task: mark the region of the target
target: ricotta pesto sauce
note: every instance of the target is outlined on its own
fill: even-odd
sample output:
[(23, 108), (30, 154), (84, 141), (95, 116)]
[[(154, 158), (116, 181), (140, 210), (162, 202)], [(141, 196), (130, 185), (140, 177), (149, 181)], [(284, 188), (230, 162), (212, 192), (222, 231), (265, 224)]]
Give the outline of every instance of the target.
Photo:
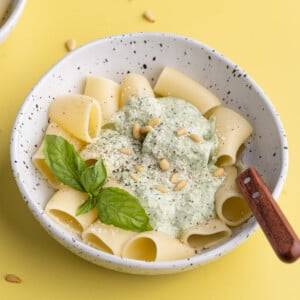
[[(204, 221), (215, 217), (214, 196), (216, 191), (222, 182), (224, 178), (216, 178), (212, 174), (215, 169), (215, 155), (218, 143), (217, 137), (215, 133), (215, 123), (214, 119), (207, 120), (193, 105), (183, 100), (171, 97), (159, 98), (146, 97), (148, 98), (132, 98), (117, 112), (110, 118), (115, 129), (102, 129), (98, 141), (87, 146), (82, 153), (84, 157), (92, 152), (93, 156), (102, 157), (108, 172), (108, 179), (116, 181), (129, 188), (138, 199), (149, 216), (152, 227), (156, 230), (167, 233), (175, 237), (179, 236), (182, 230)], [(151, 118), (159, 118), (161, 122), (148, 133), (144, 135), (141, 140), (135, 140), (132, 135), (132, 128), (134, 123), (138, 123), (141, 127), (146, 126)], [(174, 191), (175, 184), (169, 180), (174, 172), (178, 172), (178, 180), (186, 180), (186, 185), (182, 190)], [(170, 164), (170, 169), (166, 171), (160, 170), (159, 163), (161, 158), (167, 159)], [(129, 148), (133, 150), (132, 155), (126, 155), (120, 152), (119, 148)], [(197, 143), (190, 138), (188, 134), (196, 134), (201, 137), (201, 142)], [(179, 128), (186, 128), (187, 134), (179, 137), (175, 134)], [(156, 184), (168, 189), (168, 193), (163, 193), (154, 188)], [(143, 172), (136, 172), (135, 164), (140, 164), (143, 168)], [(132, 179), (131, 172), (136, 176), (137, 180)]]

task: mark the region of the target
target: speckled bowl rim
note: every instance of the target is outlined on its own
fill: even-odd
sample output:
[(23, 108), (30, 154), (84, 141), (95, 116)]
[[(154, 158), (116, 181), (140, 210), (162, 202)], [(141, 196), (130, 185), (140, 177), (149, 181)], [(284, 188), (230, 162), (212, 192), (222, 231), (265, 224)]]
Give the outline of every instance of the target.
[(26, 1), (27, 0), (15, 0), (12, 2), (16, 2), (16, 4), (11, 4), (15, 6), (10, 14), (8, 18), (0, 28), (0, 44), (5, 41), (5, 40), (16, 25), (25, 7)]
[[(245, 229), (232, 238), (225, 244), (190, 258), (178, 260), (161, 262), (148, 262), (124, 258), (105, 253), (91, 247), (80, 241), (75, 242), (71, 235), (66, 237), (57, 226), (51, 229), (51, 236), (71, 251), (85, 259), (98, 265), (103, 266), (98, 260), (102, 260), (106, 268), (128, 273), (153, 275), (174, 273), (191, 269), (212, 261), (221, 256), (231, 251), (243, 242), (259, 227), (253, 217), (247, 222), (249, 227)], [(41, 84), (47, 79), (48, 74), (54, 71), (57, 65), (66, 60), (71, 59), (72, 55), (83, 49), (90, 47), (96, 44), (106, 43), (111, 39), (121, 39), (139, 37), (146, 35), (148, 37), (167, 37), (187, 41), (196, 47), (200, 47), (204, 49), (208, 52), (213, 52), (220, 59), (233, 68), (237, 67), (241, 70), (238, 66), (229, 59), (225, 57), (221, 53), (197, 40), (184, 36), (171, 33), (153, 32), (136, 32), (110, 36), (93, 41), (81, 46), (62, 58), (47, 71), (33, 88), (26, 98), (19, 111), (14, 126), (15, 129), (22, 117), (21, 113), (25, 108), (30, 99), (31, 93)], [(284, 151), (287, 147), (287, 141), (284, 129), (280, 119), (272, 104), (263, 91), (253, 79), (247, 73), (247, 80), (262, 98), (265, 104), (271, 111), (275, 121), (280, 138), (282, 159), (280, 175), (272, 194), (275, 199), (279, 197), (286, 179), (288, 167), (288, 151)], [(31, 211), (37, 212), (34, 215), (46, 230), (49, 222), (48, 218), (36, 203), (32, 201), (23, 184), (17, 175), (18, 173), (18, 167), (12, 163), (12, 167), (17, 184)], [(11, 141), (11, 162), (17, 159), (16, 146), (18, 139), (18, 131), (13, 129)]]

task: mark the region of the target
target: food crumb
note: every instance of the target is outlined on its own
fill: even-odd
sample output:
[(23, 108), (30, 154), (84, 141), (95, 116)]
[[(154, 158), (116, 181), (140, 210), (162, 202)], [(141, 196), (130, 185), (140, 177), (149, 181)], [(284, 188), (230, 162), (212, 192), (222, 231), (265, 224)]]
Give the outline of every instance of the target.
[(155, 22), (155, 18), (152, 12), (148, 10), (146, 10), (143, 14), (144, 19), (145, 19), (150, 22), (153, 23)]
[(175, 185), (174, 190), (175, 191), (179, 191), (183, 189), (186, 185), (186, 180), (182, 180), (180, 181)]
[(65, 46), (68, 51), (71, 51), (75, 49), (76, 45), (76, 40), (74, 39), (69, 39), (65, 42)]
[(225, 171), (224, 170), (223, 168), (218, 168), (214, 171), (213, 176), (215, 177), (219, 177), (223, 176)]
[(176, 183), (178, 182), (178, 175), (180, 175), (176, 172), (175, 172), (171, 175), (170, 180), (171, 182), (175, 184)]
[(153, 186), (155, 189), (162, 193), (167, 193), (170, 191), (165, 187), (160, 185), (157, 185)]
[(5, 280), (8, 282), (15, 283), (20, 283), (22, 282), (21, 278), (16, 275), (12, 274), (8, 274), (5, 276)]

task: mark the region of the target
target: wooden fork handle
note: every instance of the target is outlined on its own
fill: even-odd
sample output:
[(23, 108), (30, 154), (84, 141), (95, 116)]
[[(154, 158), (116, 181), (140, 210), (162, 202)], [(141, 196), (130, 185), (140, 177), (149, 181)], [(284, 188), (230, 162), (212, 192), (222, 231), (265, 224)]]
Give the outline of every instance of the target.
[(285, 262), (292, 262), (300, 257), (300, 241), (293, 229), (282, 212), (258, 173), (254, 168), (249, 168), (237, 177), (236, 181), (241, 191), (248, 203), (251, 209), (253, 214), (258, 222), (276, 253), (281, 260)]

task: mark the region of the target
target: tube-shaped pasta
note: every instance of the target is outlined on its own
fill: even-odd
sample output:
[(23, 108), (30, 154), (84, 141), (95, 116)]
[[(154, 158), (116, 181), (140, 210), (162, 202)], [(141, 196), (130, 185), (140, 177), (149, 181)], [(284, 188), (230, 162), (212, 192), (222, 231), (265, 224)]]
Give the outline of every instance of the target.
[[(63, 184), (57, 180), (46, 163), (43, 151), (44, 146), (44, 142), (42, 142), (40, 146), (32, 158), (32, 161), (36, 168), (41, 172), (51, 185), (55, 188), (59, 188), (63, 186)], [(75, 150), (78, 151), (82, 148), (84, 144), (83, 143), (67, 133), (55, 123), (50, 123), (47, 128), (45, 134), (46, 135), (54, 135), (61, 136), (74, 146)]]
[(161, 73), (158, 79), (154, 88), (154, 92), (161, 96), (172, 96), (184, 99), (192, 104), (199, 109), (199, 111), (203, 114), (215, 107), (220, 105), (220, 101), (216, 96), (203, 86), (189, 77), (182, 73), (174, 69), (169, 67), (165, 67)]
[(217, 153), (217, 160), (216, 164), (219, 166), (227, 166), (232, 165), (236, 162), (236, 158), (237, 152), (240, 147), (250, 135), (253, 129), (250, 123), (244, 118), (241, 115), (230, 109), (225, 107), (218, 107), (212, 112), (211, 116), (216, 118), (216, 133), (218, 137), (219, 143)]
[(226, 224), (230, 226), (238, 226), (246, 220), (251, 216), (251, 212), (249, 207), (246, 201), (240, 191), (235, 181), (237, 174), (237, 167), (230, 166), (225, 168), (225, 172), (226, 176), (223, 182), (217, 191), (215, 195), (215, 204), (216, 212), (219, 218)]
[(84, 93), (86, 95), (95, 98), (99, 103), (101, 108), (102, 114), (102, 125), (108, 123), (110, 118), (112, 114), (118, 110), (119, 106), (120, 86), (115, 82), (109, 79), (101, 77), (94, 77), (90, 76), (86, 78), (86, 83)]
[(88, 166), (92, 165), (96, 163), (100, 157), (100, 155), (98, 151), (90, 151), (85, 148), (80, 152), (80, 155), (85, 162), (87, 166)]
[(137, 234), (127, 241), (122, 250), (121, 256), (133, 259), (149, 261), (160, 261), (181, 259), (190, 257), (195, 254), (194, 249), (187, 246), (182, 243), (177, 239), (169, 235), (162, 232), (154, 231), (149, 231)]
[(126, 242), (132, 237), (137, 234), (135, 232), (119, 228), (112, 225), (108, 225), (104, 224), (98, 220), (92, 224), (83, 231), (82, 236), (84, 241), (93, 247), (101, 250), (108, 253), (121, 256), (121, 251), (124, 244)]
[(154, 94), (151, 86), (148, 80), (143, 76), (139, 74), (132, 73), (128, 73), (124, 78), (121, 84), (121, 88), (120, 107), (121, 107), (132, 97), (136, 97), (140, 98), (147, 97), (154, 97)]
[(97, 138), (101, 128), (102, 119), (101, 114), (101, 109), (99, 104), (97, 100), (88, 96), (75, 94), (73, 95), (68, 95), (59, 97), (52, 101), (52, 103), (50, 104), (48, 112), (51, 122), (55, 122), (65, 130), (77, 138), (85, 142), (90, 143), (94, 142)]
[(97, 212), (96, 207), (85, 214), (77, 215), (76, 214), (78, 207), (86, 201), (88, 196), (86, 194), (68, 187), (64, 187), (64, 188), (57, 191), (50, 199), (47, 204), (45, 208), (45, 212), (53, 219), (58, 223), (62, 225), (69, 230), (76, 233), (81, 234), (84, 229), (86, 228), (97, 219)]
[(197, 250), (205, 249), (220, 243), (225, 240), (231, 236), (231, 229), (227, 227), (224, 223), (217, 219), (211, 219), (196, 226), (185, 229), (182, 233), (180, 239), (183, 243)]
[(236, 161), (235, 165), (237, 169), (237, 173), (238, 175), (240, 174), (248, 168), (248, 166), (244, 163), (242, 158), (245, 147), (245, 146), (243, 143), (239, 149), (238, 149), (236, 157)]

